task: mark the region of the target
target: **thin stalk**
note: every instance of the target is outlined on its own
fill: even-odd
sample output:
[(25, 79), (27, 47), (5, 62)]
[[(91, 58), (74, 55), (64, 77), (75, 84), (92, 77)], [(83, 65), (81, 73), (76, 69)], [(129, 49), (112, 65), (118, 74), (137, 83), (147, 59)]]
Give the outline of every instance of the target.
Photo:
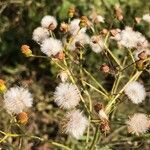
[(109, 97), (101, 91), (96, 88), (92, 85), (88, 83), (85, 81), (83, 81), (84, 83), (96, 91), (102, 95), (107, 99), (109, 99)]
[(99, 85), (99, 87), (105, 94), (109, 94), (107, 92), (99, 82), (92, 76), (90, 72), (88, 72), (84, 67), (83, 71), (95, 82), (98, 87)]
[(109, 113), (113, 104), (115, 103), (116, 99), (118, 99), (120, 95), (121, 94), (122, 94), (124, 90), (129, 83), (133, 81), (136, 81), (140, 75), (141, 75), (142, 71), (137, 71), (135, 74), (125, 85), (119, 92), (120, 93), (116, 95), (115, 98), (114, 98), (110, 101), (106, 107), (106, 112)]

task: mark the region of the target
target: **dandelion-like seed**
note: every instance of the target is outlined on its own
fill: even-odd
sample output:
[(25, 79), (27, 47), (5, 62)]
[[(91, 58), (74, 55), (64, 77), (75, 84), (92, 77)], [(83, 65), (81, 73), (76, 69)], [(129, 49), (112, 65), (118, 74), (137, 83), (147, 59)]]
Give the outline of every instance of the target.
[(86, 33), (80, 33), (76, 36), (75, 37), (71, 43), (70, 45), (69, 43), (68, 49), (72, 51), (76, 50), (78, 41), (80, 46), (81, 44), (83, 46), (89, 43), (90, 38), (89, 37)]
[(54, 93), (54, 100), (58, 106), (62, 107), (61, 108), (68, 109), (75, 108), (73, 107), (77, 106), (80, 100), (80, 96), (79, 93), (80, 95), (79, 91), (75, 85), (67, 83), (60, 83), (56, 88), (56, 89)]
[(104, 49), (104, 45), (103, 41), (100, 36), (92, 36), (90, 40), (90, 45), (92, 49), (95, 53), (99, 53)]
[(144, 21), (150, 24), (150, 14), (144, 14), (142, 18)]
[(86, 117), (85, 117), (81, 111), (77, 110), (74, 110), (70, 112), (66, 115), (65, 120), (64, 124), (65, 122), (64, 129), (65, 133), (66, 133), (77, 139), (81, 138), (81, 137), (84, 133), (85, 130), (88, 125), (88, 121)]
[(22, 112), (25, 109), (32, 106), (33, 102), (33, 99), (31, 94), (28, 90), (23, 88), (24, 87), (13, 87), (9, 89), (4, 95), (4, 107), (8, 112), (9, 113), (14, 114), (12, 113), (17, 114), (18, 114)]
[(42, 43), (41, 47), (41, 51), (50, 57), (51, 56), (53, 55), (54, 56), (58, 54), (60, 52), (62, 52), (63, 46), (62, 47), (62, 42), (59, 40), (52, 38), (47, 38), (49, 39), (45, 39)]
[(46, 16), (44, 16), (41, 21), (41, 26), (50, 30), (54, 30), (57, 26), (57, 21), (55, 17), (48, 15)]
[(46, 28), (40, 27), (36, 27), (38, 28), (34, 29), (33, 33), (32, 38), (35, 42), (40, 43), (44, 40), (48, 38), (49, 36), (49, 32)]
[(149, 129), (150, 125), (150, 121), (148, 117), (147, 116), (147, 115), (141, 113), (137, 113), (133, 115), (126, 123), (127, 124), (128, 132), (131, 133), (138, 135), (144, 133)]
[(135, 48), (142, 47), (146, 47), (148, 46), (148, 42), (144, 36), (139, 32), (135, 31), (130, 27), (127, 26), (126, 28), (119, 33), (114, 36), (113, 39), (114, 39), (119, 42), (117, 43), (127, 48)]
[(136, 81), (132, 81), (134, 82), (131, 82), (126, 86), (124, 91), (125, 93), (132, 102), (136, 104), (140, 103), (145, 99), (146, 95), (145, 89), (143, 85), (140, 83)]

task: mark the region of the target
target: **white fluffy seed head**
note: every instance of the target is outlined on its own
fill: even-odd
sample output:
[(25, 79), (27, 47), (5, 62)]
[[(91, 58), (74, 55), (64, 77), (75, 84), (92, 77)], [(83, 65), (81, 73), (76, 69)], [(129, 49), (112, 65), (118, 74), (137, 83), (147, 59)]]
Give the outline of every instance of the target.
[(150, 24), (150, 14), (144, 14), (142, 18), (144, 21)]
[(146, 95), (145, 89), (143, 85), (140, 83), (136, 81), (132, 81), (134, 82), (131, 82), (126, 86), (124, 91), (125, 93), (132, 102), (136, 104), (140, 103), (145, 99)]
[(7, 111), (9, 113), (13, 114), (17, 114), (21, 112), (25, 109), (32, 106), (33, 102), (33, 99), (31, 94), (28, 90), (23, 88), (24, 87), (13, 87), (9, 89), (4, 95), (4, 107)]
[(71, 44), (68, 45), (68, 49), (72, 51), (74, 51), (76, 48), (76, 44), (78, 41), (81, 45), (85, 46), (84, 45), (89, 43), (90, 39), (88, 35), (85, 33), (81, 33), (83, 32), (80, 33), (77, 35), (75, 37), (71, 43)]
[(85, 130), (88, 125), (88, 121), (86, 117), (85, 117), (81, 111), (77, 110), (74, 110), (70, 112), (66, 115), (65, 119), (65, 123), (66, 123), (64, 126), (65, 133), (66, 133), (77, 139), (81, 138), (81, 136), (83, 136)]
[(34, 29), (33, 33), (32, 38), (35, 42), (40, 43), (44, 40), (48, 38), (49, 36), (49, 32), (46, 28), (40, 27), (36, 27), (38, 28)]
[(42, 42), (41, 47), (41, 51), (50, 57), (51, 56), (53, 55), (54, 56), (63, 50), (62, 42), (59, 40), (53, 38), (49, 38), (47, 39), (46, 39)]
[(46, 16), (44, 16), (41, 21), (41, 26), (45, 28), (47, 28), (51, 30), (54, 30), (57, 26), (57, 21), (55, 17), (48, 15)]
[(90, 45), (92, 50), (96, 53), (100, 53), (104, 48), (104, 44), (102, 39), (100, 38), (102, 37), (96, 36), (92, 36), (90, 40)]
[(126, 123), (128, 128), (128, 132), (131, 133), (138, 135), (144, 133), (149, 129), (150, 125), (150, 120), (147, 116), (147, 115), (141, 113), (137, 113), (133, 115)]
[(56, 88), (55, 92), (54, 93), (54, 100), (57, 105), (62, 108), (67, 109), (71, 109), (78, 105), (78, 104), (80, 100), (80, 98), (79, 91), (75, 85), (67, 83), (60, 83)]
[(85, 33), (86, 32), (86, 28), (85, 27), (81, 29), (80, 29), (79, 22), (80, 24), (80, 19), (74, 19), (70, 22), (69, 27), (69, 31), (72, 35), (76, 35), (78, 32), (80, 30), (79, 34), (80, 33)]
[(127, 26), (126, 28), (116, 35), (117, 37), (116, 39), (114, 36), (113, 40), (114, 38), (117, 42), (118, 41), (119, 44), (127, 48), (138, 48), (139, 46), (142, 47), (147, 47), (148, 45), (148, 41), (146, 39), (140, 32), (135, 31), (134, 32), (132, 28)]

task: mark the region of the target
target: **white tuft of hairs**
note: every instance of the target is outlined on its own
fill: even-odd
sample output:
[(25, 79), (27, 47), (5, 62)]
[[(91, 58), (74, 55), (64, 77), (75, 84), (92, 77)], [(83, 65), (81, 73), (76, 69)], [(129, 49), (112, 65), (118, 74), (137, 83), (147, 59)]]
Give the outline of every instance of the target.
[(88, 125), (88, 121), (86, 117), (85, 117), (81, 111), (77, 110), (74, 110), (68, 113), (67, 114), (65, 118), (66, 122), (65, 127), (65, 133), (66, 133), (77, 139), (80, 139), (83, 135), (85, 130)]
[(54, 93), (54, 100), (57, 105), (62, 108), (67, 109), (71, 109), (78, 105), (78, 104), (80, 100), (80, 95), (79, 91), (75, 85), (74, 84), (66, 83), (60, 83), (56, 88), (55, 92)]
[(126, 86), (124, 91), (125, 93), (128, 97), (133, 103), (138, 104), (142, 102), (145, 98), (146, 96), (146, 92), (144, 86), (140, 83), (136, 81), (132, 81), (134, 82), (131, 82)]
[(52, 38), (47, 38), (49, 39), (46, 39), (42, 42), (41, 47), (41, 51), (50, 57), (51, 56), (53, 55), (54, 56), (63, 50), (62, 42), (60, 40)]
[(141, 113), (137, 113), (133, 115), (126, 123), (128, 128), (128, 132), (131, 133), (138, 135), (141, 134), (145, 133), (149, 128), (150, 126), (150, 120), (147, 116), (146, 114)]
[(8, 113), (13, 114), (17, 114), (21, 112), (25, 109), (32, 106), (33, 102), (33, 99), (31, 94), (28, 90), (23, 88), (24, 87), (20, 87), (16, 86), (18, 87), (13, 87), (8, 90), (4, 95), (4, 107), (7, 111)]

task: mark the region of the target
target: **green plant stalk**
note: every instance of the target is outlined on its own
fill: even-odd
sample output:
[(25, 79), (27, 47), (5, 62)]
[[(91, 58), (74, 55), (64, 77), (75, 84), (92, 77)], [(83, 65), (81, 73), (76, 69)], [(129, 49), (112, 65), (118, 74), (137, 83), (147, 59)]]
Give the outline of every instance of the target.
[(99, 82), (92, 76), (90, 72), (88, 72), (84, 67), (83, 71), (95, 82), (98, 87), (99, 85), (99, 87), (107, 96), (108, 93), (107, 92)]
[(142, 71), (137, 71), (135, 74), (125, 85), (119, 92), (116, 96), (114, 96), (116, 97), (111, 100), (110, 101), (107, 105), (106, 108), (106, 113), (110, 114), (109, 113), (110, 111), (112, 106), (115, 102), (118, 97), (119, 99), (120, 94), (122, 94), (124, 90), (129, 83), (133, 81), (136, 81), (140, 75), (141, 75)]
[(100, 133), (99, 129), (99, 125), (97, 125), (95, 132), (95, 134), (91, 145), (89, 149), (89, 150), (93, 150), (98, 140), (99, 134)]
[(97, 89), (97, 88), (90, 84), (85, 81), (82, 82), (87, 85), (102, 95), (107, 99), (109, 99), (109, 97), (101, 91)]

